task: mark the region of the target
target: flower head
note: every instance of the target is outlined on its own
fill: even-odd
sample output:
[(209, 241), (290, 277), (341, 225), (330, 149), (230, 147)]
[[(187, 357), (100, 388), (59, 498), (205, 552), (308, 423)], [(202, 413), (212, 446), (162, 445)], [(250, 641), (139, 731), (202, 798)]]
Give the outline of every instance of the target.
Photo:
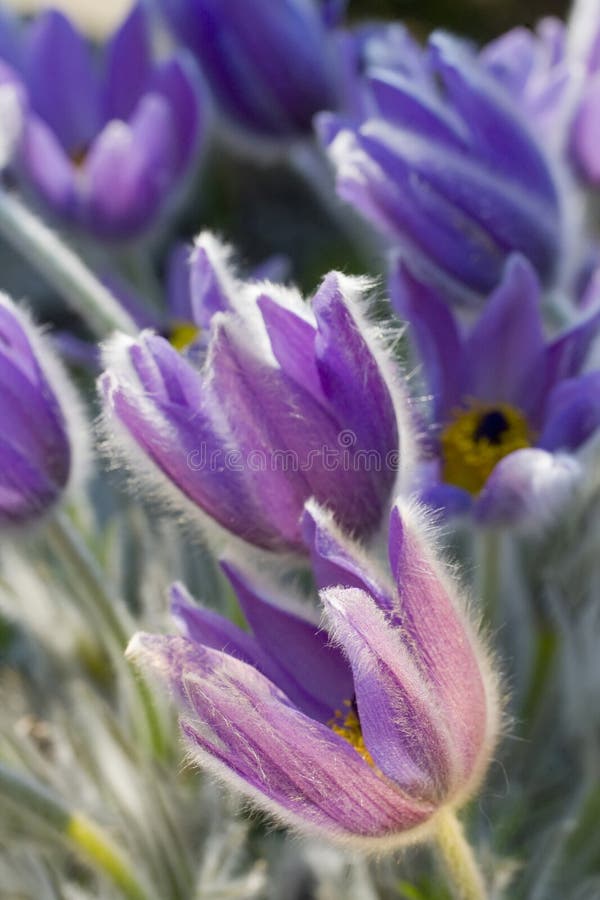
[(431, 458), (424, 468), (423, 498), (430, 504), (454, 513), (472, 510), (480, 520), (493, 523), (543, 520), (570, 494), (581, 470), (574, 453), (595, 433), (600, 423), (600, 371), (583, 371), (587, 354), (600, 329), (600, 314), (596, 311), (568, 331), (549, 340), (545, 338), (540, 305), (540, 284), (531, 266), (520, 256), (509, 259), (503, 279), (470, 329), (463, 329), (436, 290), (414, 278), (405, 266), (400, 266), (392, 278), (392, 298), (400, 314), (408, 319), (423, 363), (425, 380), (432, 397), (432, 421), (428, 447)]
[[(337, 172), (337, 191), (386, 234), (418, 275), (441, 287), (450, 301), (478, 303), (499, 280), (506, 257), (515, 250), (526, 256), (546, 283), (555, 276), (561, 263), (562, 210), (551, 166), (520, 108), (463, 43), (446, 35), (436, 33), (420, 56), (414, 43), (402, 66), (391, 66), (388, 53), (383, 55), (385, 67), (368, 69), (363, 86), (368, 95), (359, 118), (322, 114), (319, 128)], [(405, 35), (399, 46), (409, 41)]]
[(95, 236), (107, 239), (131, 238), (152, 226), (190, 165), (199, 139), (201, 124), (195, 77), (184, 59), (176, 57), (161, 63), (153, 62), (147, 14), (138, 3), (104, 49), (102, 70), (97, 66), (93, 50), (63, 14), (54, 10), (41, 13), (24, 31), (10, 37), (4, 20), (0, 20), (0, 54), (20, 40), (8, 60), (21, 77), (28, 99), (28, 113), (16, 162), (19, 174), (51, 212), (68, 223), (91, 231)]
[(254, 0), (251, 4), (244, 0), (159, 0), (159, 4), (179, 39), (195, 53), (221, 109), (236, 124), (263, 137), (286, 137), (310, 133), (313, 115), (321, 110), (335, 108), (338, 104), (337, 65), (330, 25), (340, 15), (335, 0), (321, 3), (314, 0)]
[(335, 273), (329, 273), (308, 306), (296, 290), (268, 283), (240, 282), (228, 267), (226, 250), (211, 239), (203, 238), (192, 260), (192, 296), (195, 322), (209, 326), (208, 346), (200, 367), (195, 346), (182, 356), (167, 340), (145, 331), (136, 341), (119, 335), (106, 346), (106, 371), (100, 380), (109, 428), (131, 462), (152, 476), (179, 505), (185, 499), (229, 532), (265, 549), (304, 551), (300, 523), (304, 504), (311, 496), (332, 509), (347, 531), (367, 537), (383, 525), (396, 482), (410, 466), (412, 437), (407, 425), (403, 389), (376, 328), (364, 322), (358, 308), (364, 282)]
[(281, 594), (232, 564), (225, 565), (251, 630), (248, 634), (210, 611), (191, 605), (180, 587), (174, 587), (174, 610), (186, 633), (185, 638), (140, 634), (133, 639), (128, 655), (164, 679), (180, 706), (182, 731), (193, 758), (288, 825), (370, 850), (394, 846), (423, 835), (441, 807), (461, 805), (478, 785), (490, 758), (498, 726), (497, 689), (485, 655), (468, 622), (458, 593), (432, 547), (431, 537), (414, 507), (398, 504), (391, 515), (389, 538), (390, 569), (366, 564), (361, 551), (346, 539), (319, 508), (313, 505), (304, 525), (311, 540), (317, 578), (328, 586), (320, 592), (324, 620), (321, 628), (304, 613), (281, 605)]
[(3, 423), (0, 441), (0, 527), (28, 524), (35, 521), (57, 503), (78, 475), (84, 461), (86, 432), (76, 396), (42, 336), (24, 313), (6, 295), (0, 295), (0, 419)]

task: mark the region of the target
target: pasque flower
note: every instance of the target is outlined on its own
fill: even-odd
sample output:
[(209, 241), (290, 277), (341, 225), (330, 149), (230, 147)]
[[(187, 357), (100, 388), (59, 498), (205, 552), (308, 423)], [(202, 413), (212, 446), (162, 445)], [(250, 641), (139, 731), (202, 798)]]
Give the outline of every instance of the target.
[(338, 17), (340, 3), (311, 0), (255, 0), (251, 3), (243, 0), (158, 0), (158, 4), (179, 39), (195, 53), (219, 105), (228, 118), (239, 126), (263, 137), (285, 137), (310, 134), (312, 118), (319, 110), (335, 108), (338, 102), (338, 81), (337, 62), (330, 24)]
[(148, 18), (141, 4), (136, 6), (103, 50), (102, 66), (97, 65), (96, 54), (65, 16), (56, 10), (42, 13), (20, 32), (9, 31), (6, 20), (0, 20), (0, 52), (20, 75), (28, 96), (28, 110), (16, 166), (27, 187), (59, 218), (105, 239), (132, 238), (153, 225), (192, 162), (201, 131), (201, 116), (195, 75), (186, 59), (177, 56), (160, 63), (153, 62)]
[(187, 636), (135, 635), (128, 656), (166, 682), (181, 710), (181, 726), (191, 757), (289, 826), (375, 851), (426, 835), (440, 809), (461, 805), (477, 787), (489, 761), (498, 728), (497, 688), (483, 649), (466, 618), (462, 599), (435, 551), (419, 511), (399, 502), (392, 512), (389, 533), (389, 566), (367, 563), (364, 553), (335, 528), (330, 516), (312, 504), (304, 523), (321, 589), (323, 620), (321, 627), (304, 610), (282, 605), (282, 592), (235, 564), (224, 564), (252, 633), (245, 632), (212, 611), (192, 605), (181, 586), (173, 587), (174, 611)]
[(453, 514), (472, 511), (480, 521), (494, 523), (545, 520), (571, 492), (582, 471), (574, 453), (595, 433), (600, 423), (600, 371), (584, 371), (585, 360), (600, 328), (600, 314), (597, 310), (568, 330), (547, 340), (542, 322), (540, 284), (530, 264), (517, 255), (509, 260), (501, 283), (488, 298), (484, 310), (468, 330), (462, 327), (436, 289), (418, 280), (401, 264), (391, 278), (391, 295), (400, 315), (408, 320), (423, 366), (423, 375), (432, 399), (430, 431), (425, 443), (430, 459), (423, 469), (422, 499)]
[(0, 295), (0, 419), (3, 425), (0, 440), (0, 527), (17, 526), (34, 522), (58, 502), (66, 490), (79, 475), (85, 456), (86, 429), (76, 396), (43, 337), (27, 316), (6, 295)]
[(392, 66), (389, 58), (394, 42), (383, 55), (384, 67), (367, 69), (362, 87), (369, 94), (361, 117), (324, 114), (319, 117), (320, 131), (337, 173), (337, 191), (388, 236), (417, 274), (440, 286), (449, 300), (477, 304), (496, 285), (508, 254), (517, 250), (527, 257), (545, 283), (551, 281), (561, 263), (562, 209), (551, 166), (520, 108), (465, 44), (439, 32), (431, 38), (428, 47), (420, 52), (405, 34), (399, 46), (412, 46), (402, 65)]
[(136, 341), (119, 334), (105, 350), (106, 370), (100, 381), (108, 428), (134, 467), (150, 476), (179, 506), (182, 502), (232, 533), (264, 549), (301, 551), (304, 547), (299, 523), (305, 501), (312, 496), (333, 509), (346, 530), (367, 537), (382, 524), (402, 468), (398, 464), (399, 448), (407, 467), (411, 457), (411, 435), (406, 431), (403, 389), (376, 328), (363, 322), (359, 308), (364, 282), (335, 273), (329, 273), (308, 306), (296, 290), (268, 283), (240, 282), (229, 268), (226, 251), (210, 238), (202, 239), (191, 262), (194, 322), (209, 329), (206, 353), (195, 342), (183, 356), (165, 339), (147, 330)]

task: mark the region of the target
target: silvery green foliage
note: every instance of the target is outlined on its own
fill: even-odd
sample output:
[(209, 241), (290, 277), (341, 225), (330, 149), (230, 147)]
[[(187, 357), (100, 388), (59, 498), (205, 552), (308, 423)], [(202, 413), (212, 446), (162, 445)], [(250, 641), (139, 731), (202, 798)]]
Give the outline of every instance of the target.
[[(253, 860), (245, 849), (248, 827), (236, 814), (236, 805), (177, 762), (178, 748), (175, 741), (173, 765), (155, 766), (132, 734), (126, 682), (121, 672), (112, 673), (117, 680), (116, 692), (92, 627), (78, 609), (78, 599), (66, 582), (65, 573), (54, 565), (39, 535), (28, 547), (3, 546), (0, 561), (0, 610), (10, 635), (10, 651), (3, 653), (0, 671), (0, 761), (37, 780), (65, 803), (72, 804), (109, 830), (139, 866), (142, 879), (155, 887), (157, 897), (247, 898), (256, 897), (264, 882), (265, 864), (261, 859)], [(0, 823), (0, 882), (26, 898), (111, 898), (115, 891), (63, 846), (25, 810), (11, 807)], [(136, 585), (144, 599), (139, 621), (159, 623), (158, 602), (162, 580), (175, 564), (181, 565), (181, 547), (175, 549), (172, 528), (154, 534), (142, 512), (111, 521), (99, 554), (111, 560), (111, 570), (120, 573), (115, 546), (128, 545), (120, 540), (124, 529), (137, 536), (145, 578)]]

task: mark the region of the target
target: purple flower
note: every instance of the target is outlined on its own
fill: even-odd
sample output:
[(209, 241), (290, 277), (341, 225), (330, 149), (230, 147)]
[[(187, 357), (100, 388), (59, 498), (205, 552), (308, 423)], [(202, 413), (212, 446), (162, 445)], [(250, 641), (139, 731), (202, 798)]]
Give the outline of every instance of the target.
[(210, 329), (207, 351), (194, 346), (183, 356), (166, 340), (146, 331), (135, 341), (119, 335), (109, 343), (105, 355), (107, 370), (101, 380), (108, 426), (132, 463), (137, 463), (179, 503), (185, 498), (225, 529), (257, 546), (273, 550), (304, 550), (299, 518), (309, 496), (330, 507), (347, 530), (367, 537), (384, 522), (396, 482), (410, 464), (412, 437), (407, 425), (403, 390), (376, 328), (363, 322), (358, 307), (365, 282), (330, 272), (308, 306), (296, 290), (268, 283), (240, 282), (229, 268), (225, 249), (205, 238), (197, 247), (191, 263), (194, 321)]
[(466, 618), (461, 597), (432, 548), (431, 538), (415, 508), (398, 504), (392, 512), (389, 535), (389, 566), (365, 567), (361, 551), (341, 535), (324, 513), (314, 506), (305, 523), (312, 545), (317, 575), (328, 586), (320, 592), (324, 622), (320, 628), (303, 609), (281, 604), (282, 590), (231, 564), (225, 566), (250, 628), (250, 634), (210, 611), (191, 605), (181, 586), (173, 587), (174, 613), (185, 629), (186, 637), (137, 634), (127, 654), (166, 682), (181, 710), (181, 728), (193, 759), (289, 826), (326, 836), (333, 841), (378, 851), (425, 835), (439, 808), (463, 804), (480, 782), (492, 752), (498, 725), (497, 687), (484, 652)]
[(335, 47), (329, 23), (338, 18), (340, 4), (332, 0), (321, 4), (312, 0), (258, 0), (226, 0), (158, 0), (158, 4), (180, 40), (195, 53), (221, 109), (236, 124), (263, 137), (287, 137), (310, 133), (313, 115), (322, 109), (337, 108), (338, 92)]
[[(29, 108), (16, 164), (23, 181), (53, 214), (68, 223), (88, 230), (98, 237), (111, 240), (133, 237), (153, 226), (193, 160), (202, 127), (195, 78), (184, 59), (176, 57), (161, 63), (153, 62), (148, 19), (141, 5), (137, 5), (104, 49), (102, 68), (96, 64), (95, 53), (66, 17), (57, 11), (42, 12), (26, 29), (9, 62), (16, 66), (27, 92)], [(0, 22), (0, 48), (9, 43), (4, 22)]]
[(0, 295), (0, 419), (3, 425), (0, 440), (0, 527), (29, 524), (36, 521), (58, 502), (66, 490), (78, 477), (85, 455), (86, 430), (75, 394), (43, 337), (23, 312), (6, 295)]
[(471, 510), (480, 521), (492, 523), (535, 522), (547, 519), (572, 492), (581, 467), (574, 454), (600, 426), (600, 371), (583, 371), (586, 358), (600, 327), (600, 313), (596, 310), (572, 328), (549, 340), (545, 338), (540, 306), (540, 284), (530, 264), (517, 255), (509, 260), (501, 283), (488, 298), (484, 310), (468, 330), (463, 329), (435, 289), (419, 281), (401, 264), (392, 277), (392, 299), (400, 315), (408, 319), (422, 361), (426, 386), (432, 395), (431, 430), (427, 443), (430, 458), (423, 470), (422, 496), (426, 502), (454, 514)]
[(447, 35), (435, 34), (422, 54), (420, 68), (415, 45), (407, 56), (402, 66), (368, 70), (368, 109), (359, 120), (324, 113), (319, 119), (320, 131), (336, 169), (338, 192), (389, 237), (418, 275), (441, 287), (448, 298), (462, 303), (479, 303), (499, 280), (505, 260), (513, 250), (525, 254), (545, 283), (551, 281), (561, 267), (562, 215), (556, 183), (549, 162), (519, 108), (494, 77), (490, 76), (467, 46)]
[(567, 107), (575, 73), (566, 54), (566, 27), (559, 19), (549, 17), (541, 20), (534, 31), (523, 27), (513, 29), (484, 47), (479, 58), (484, 67), (505, 89), (536, 129), (544, 131), (544, 139), (556, 143), (564, 138), (564, 126), (568, 125)]

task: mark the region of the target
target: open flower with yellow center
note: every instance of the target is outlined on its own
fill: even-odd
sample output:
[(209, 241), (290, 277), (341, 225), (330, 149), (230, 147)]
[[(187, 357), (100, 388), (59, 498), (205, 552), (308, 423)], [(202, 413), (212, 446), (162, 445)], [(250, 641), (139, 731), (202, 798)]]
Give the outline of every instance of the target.
[(321, 625), (302, 607), (289, 607), (289, 592), (265, 585), (264, 576), (224, 563), (250, 629), (246, 632), (210, 610), (194, 605), (180, 586), (173, 587), (174, 609), (186, 636), (136, 635), (128, 655), (163, 678), (175, 696), (181, 712), (181, 726), (192, 758), (290, 827), (327, 836), (330, 840), (375, 851), (427, 836), (437, 827), (438, 816), (463, 804), (479, 784), (491, 756), (498, 727), (497, 687), (486, 654), (468, 621), (460, 593), (432, 545), (432, 536), (415, 507), (398, 503), (391, 514), (389, 534), (389, 566), (370, 560), (334, 526), (330, 515), (310, 501), (303, 522), (322, 603), (323, 620)]
[(493, 524), (543, 521), (571, 494), (582, 469), (575, 453), (597, 430), (600, 423), (600, 371), (583, 370), (600, 325), (600, 314), (597, 309), (568, 330), (547, 340), (542, 320), (540, 284), (530, 264), (517, 254), (509, 259), (502, 280), (469, 330), (462, 329), (440, 292), (419, 280), (404, 264), (392, 276), (392, 299), (401, 316), (408, 320), (423, 366), (423, 373), (432, 398), (431, 458), (423, 467), (421, 490), (423, 501), (450, 514), (473, 513), (479, 521)]

